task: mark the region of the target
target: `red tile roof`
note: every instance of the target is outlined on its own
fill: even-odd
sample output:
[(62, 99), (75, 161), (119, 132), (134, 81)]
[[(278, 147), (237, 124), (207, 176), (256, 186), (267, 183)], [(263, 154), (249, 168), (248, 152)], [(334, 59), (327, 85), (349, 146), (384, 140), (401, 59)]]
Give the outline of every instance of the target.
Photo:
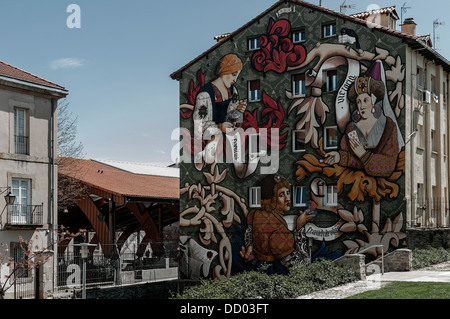
[(382, 14), (387, 13), (393, 13), (398, 19), (398, 15), (396, 11), (396, 6), (390, 6), (392, 7), (381, 8), (363, 12), (358, 13), (349, 15), (351, 17), (362, 19), (364, 19), (372, 15)]
[[(366, 21), (363, 20), (356, 17), (339, 12), (301, 0), (280, 0), (255, 18), (229, 35), (205, 52), (178, 70), (172, 73), (170, 77), (175, 80), (180, 80), (182, 76), (182, 72), (226, 42), (232, 40), (234, 36), (235, 36), (260, 19), (268, 13), (279, 6), (287, 2), (304, 6), (314, 10), (333, 15), (352, 22), (366, 25)], [(450, 72), (450, 62), (436, 51), (429, 47), (427, 43), (423, 42), (419, 36), (410, 35), (399, 31), (384, 27), (380, 25), (376, 25), (372, 28), (399, 37), (413, 49), (418, 51), (431, 60), (437, 60), (436, 64), (442, 65), (445, 71)]]
[(18, 68), (4, 62), (0, 60), (0, 76), (4, 76), (10, 78), (41, 85), (57, 89), (65, 90), (65, 88), (57, 84), (44, 79), (40, 77)]
[(179, 178), (171, 177), (136, 174), (91, 160), (79, 159), (71, 159), (72, 163), (71, 167), (59, 167), (59, 174), (71, 177), (79, 180), (86, 185), (106, 191), (119, 196), (128, 197), (138, 197), (164, 199), (179, 199), (180, 186), (179, 185)]

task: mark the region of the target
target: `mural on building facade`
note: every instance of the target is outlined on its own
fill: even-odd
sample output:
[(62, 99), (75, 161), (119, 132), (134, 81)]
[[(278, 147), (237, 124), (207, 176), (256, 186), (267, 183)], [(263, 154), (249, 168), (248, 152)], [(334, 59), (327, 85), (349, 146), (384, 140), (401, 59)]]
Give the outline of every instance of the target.
[[(290, 21), (282, 19), (278, 20), (270, 19), (266, 33), (260, 37), (260, 49), (254, 52), (245, 64), (244, 58), (232, 53), (224, 55), (218, 62), (213, 80), (206, 83), (207, 72), (198, 69), (196, 79), (191, 79), (185, 96), (187, 103), (181, 105), (182, 128), (188, 126), (183, 132), (183, 144), (195, 161), (186, 172), (189, 177), (181, 188), (180, 195), (185, 204), (180, 217), (181, 245), (184, 252), (183, 273), (190, 277), (227, 277), (235, 272), (252, 269), (265, 265), (269, 273), (286, 273), (291, 265), (310, 262), (310, 258), (323, 257), (333, 259), (345, 254), (364, 251), (375, 258), (381, 254), (380, 244), (384, 245), (384, 251), (404, 245), (404, 223), (405, 205), (403, 200), (404, 156), (404, 141), (400, 124), (404, 105), (403, 84), (405, 74), (402, 57), (378, 46), (365, 48), (352, 29), (342, 30), (339, 43), (319, 43), (309, 51), (301, 44), (292, 42)], [(250, 111), (247, 99), (237, 88), (237, 83), (244, 66), (249, 64), (257, 73), (281, 75), (301, 72), (306, 90), (305, 95), (294, 94), (291, 85), (285, 87), (285, 92), (261, 92), (261, 107)], [(262, 173), (257, 169), (269, 154), (292, 152), (288, 145), (290, 130), (304, 131), (303, 143), (309, 147), (292, 162), (291, 176), (280, 176), (277, 171)], [(323, 98), (327, 84), (326, 71), (331, 69), (345, 72), (345, 78), (334, 93), (333, 104)], [(260, 208), (251, 207), (248, 196), (238, 184), (260, 187)], [(306, 187), (303, 207), (292, 207), (292, 183)], [(326, 148), (328, 136), (323, 135), (325, 124), (332, 121), (337, 129), (333, 149)], [(251, 133), (259, 134), (260, 151), (255, 154), (248, 148)], [(336, 199), (330, 206), (330, 192)], [(350, 35), (358, 41), (348, 41)], [(313, 250), (310, 244), (312, 239), (315, 244)]]

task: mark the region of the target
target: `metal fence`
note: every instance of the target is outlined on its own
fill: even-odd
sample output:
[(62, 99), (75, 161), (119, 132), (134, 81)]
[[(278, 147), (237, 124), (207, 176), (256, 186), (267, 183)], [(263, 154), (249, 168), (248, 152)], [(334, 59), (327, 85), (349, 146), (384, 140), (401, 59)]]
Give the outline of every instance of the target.
[(59, 290), (78, 289), (82, 288), (84, 271), (86, 275), (86, 288), (92, 287), (131, 284), (141, 282), (152, 282), (162, 280), (176, 279), (178, 276), (178, 243), (174, 244), (166, 244), (163, 251), (153, 252), (148, 251), (143, 254), (136, 254), (137, 249), (128, 247), (114, 257), (108, 257), (104, 255), (99, 247), (89, 253), (87, 258), (83, 259), (79, 250), (75, 248), (66, 250), (68, 251), (58, 254), (57, 263), (57, 287)]

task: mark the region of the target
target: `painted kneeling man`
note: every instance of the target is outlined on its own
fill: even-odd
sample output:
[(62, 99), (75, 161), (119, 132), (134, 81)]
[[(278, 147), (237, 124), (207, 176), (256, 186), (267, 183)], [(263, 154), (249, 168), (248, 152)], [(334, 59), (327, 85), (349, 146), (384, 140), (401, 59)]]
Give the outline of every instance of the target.
[(308, 264), (310, 261), (308, 253), (308, 242), (304, 227), (315, 216), (310, 214), (308, 210), (301, 212), (296, 221), (294, 231), (289, 230), (287, 222), (283, 217), (286, 212), (290, 211), (291, 206), (290, 193), (290, 184), (276, 175), (271, 174), (264, 178), (261, 185), (261, 208), (250, 211), (247, 220), (248, 227), (246, 230), (244, 241), (246, 247), (242, 247), (241, 254), (243, 258), (247, 259), (252, 255), (258, 260), (262, 262), (271, 263), (273, 267), (273, 271), (277, 273), (283, 273), (287, 271), (287, 268), (300, 263)]

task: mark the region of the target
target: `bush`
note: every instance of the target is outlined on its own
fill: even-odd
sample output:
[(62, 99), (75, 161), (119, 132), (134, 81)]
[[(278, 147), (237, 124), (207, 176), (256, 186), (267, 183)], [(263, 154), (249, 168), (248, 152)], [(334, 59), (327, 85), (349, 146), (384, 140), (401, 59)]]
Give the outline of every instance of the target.
[(425, 249), (416, 249), (412, 251), (413, 257), (413, 269), (418, 269), (445, 262), (450, 260), (450, 251), (443, 248), (437, 248), (429, 247)]
[(265, 273), (256, 271), (243, 272), (223, 280), (203, 280), (200, 285), (190, 287), (185, 289), (183, 293), (173, 297), (179, 299), (278, 299), (293, 298), (316, 291), (333, 287), (358, 280), (351, 269), (338, 266), (330, 261), (321, 260), (309, 265), (298, 265), (291, 268), (289, 275), (269, 275)]

